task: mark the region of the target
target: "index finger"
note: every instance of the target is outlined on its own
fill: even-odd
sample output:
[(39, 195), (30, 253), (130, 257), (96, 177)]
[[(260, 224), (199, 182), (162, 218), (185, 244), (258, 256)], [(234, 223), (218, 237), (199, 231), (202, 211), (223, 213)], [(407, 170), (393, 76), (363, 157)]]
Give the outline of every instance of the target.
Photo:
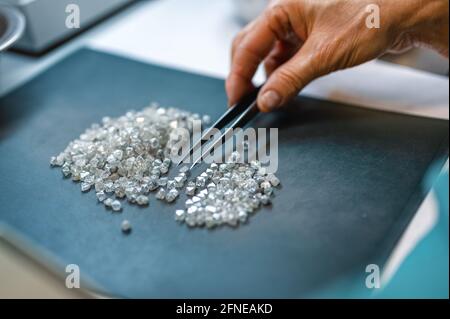
[(232, 59), (231, 70), (226, 82), (227, 92), (230, 104), (234, 104), (247, 93), (247, 92), (252, 86), (252, 79), (257, 70), (258, 67), (264, 59), (270, 52), (274, 45), (276, 37), (270, 28), (264, 15), (255, 22), (255, 23), (250, 30), (249, 29), (234, 49), (234, 53)]

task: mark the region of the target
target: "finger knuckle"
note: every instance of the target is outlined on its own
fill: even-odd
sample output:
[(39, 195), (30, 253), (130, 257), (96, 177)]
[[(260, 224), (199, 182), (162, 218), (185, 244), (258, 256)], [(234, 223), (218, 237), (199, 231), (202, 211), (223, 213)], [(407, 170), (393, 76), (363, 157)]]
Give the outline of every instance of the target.
[(253, 69), (254, 71), (255, 67), (247, 64), (244, 64), (236, 63), (233, 68), (233, 74), (238, 77), (247, 81), (251, 81), (252, 79)]
[(306, 82), (302, 75), (288, 69), (286, 70), (280, 71), (278, 75), (278, 80), (283, 89), (287, 94), (292, 95), (296, 93), (299, 89), (303, 87)]
[(259, 53), (253, 50), (245, 43), (240, 42), (237, 46), (237, 51), (239, 52), (241, 56), (245, 58), (246, 63), (249, 63), (251, 67), (256, 67), (261, 63), (262, 59), (262, 58)]
[(350, 38), (348, 36), (345, 40), (339, 37), (327, 40), (317, 44), (317, 48), (311, 58), (311, 60), (315, 67), (315, 72), (320, 76), (342, 69), (352, 66), (353, 62), (355, 59), (354, 57), (358, 50), (357, 46), (354, 39), (347, 40)]
[(275, 4), (268, 9), (265, 13), (267, 24), (272, 33), (279, 39), (286, 39), (290, 35), (291, 27), (289, 15), (286, 4)]

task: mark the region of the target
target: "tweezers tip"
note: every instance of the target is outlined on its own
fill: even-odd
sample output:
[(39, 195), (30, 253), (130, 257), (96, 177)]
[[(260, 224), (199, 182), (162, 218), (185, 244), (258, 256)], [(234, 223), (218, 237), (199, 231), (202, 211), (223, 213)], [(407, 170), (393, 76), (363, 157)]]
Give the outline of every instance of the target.
[(190, 166), (189, 170), (191, 171), (197, 164), (197, 162), (195, 162)]
[(182, 156), (184, 157), (180, 160), (178, 162), (176, 166), (177, 167), (184, 163), (184, 162), (190, 155), (190, 153), (186, 154), (188, 155)]

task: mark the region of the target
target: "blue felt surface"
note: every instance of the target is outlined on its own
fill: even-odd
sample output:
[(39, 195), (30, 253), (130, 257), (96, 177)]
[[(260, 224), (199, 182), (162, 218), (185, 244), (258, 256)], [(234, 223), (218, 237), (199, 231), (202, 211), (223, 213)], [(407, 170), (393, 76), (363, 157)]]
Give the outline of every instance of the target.
[[(131, 108), (138, 109), (153, 101), (211, 115), (215, 119), (222, 113), (226, 104), (223, 81), (144, 64), (89, 50), (81, 50), (21, 88), (0, 100), (0, 220), (55, 256), (64, 264), (74, 263), (80, 265), (81, 273), (95, 280), (107, 293), (127, 297), (300, 297), (351, 272), (364, 275), (365, 264), (384, 261), (423, 197), (420, 185), (426, 171), (433, 161), (448, 155), (448, 122), (375, 111), (304, 98), (298, 99), (287, 111), (258, 117), (253, 126), (279, 127), (279, 176), (283, 185), (276, 195), (272, 208), (260, 210), (245, 226), (236, 229), (222, 228), (211, 231), (204, 229), (190, 229), (173, 221), (174, 209), (183, 205), (182, 199), (172, 205), (163, 205), (152, 197), (149, 208), (142, 209), (126, 205), (123, 213), (113, 215), (95, 202), (93, 193), (81, 194), (79, 185), (63, 179), (60, 171), (49, 167), (49, 157), (59, 152), (88, 126), (106, 115), (117, 116)], [(132, 235), (124, 236), (120, 231), (120, 223), (126, 217), (133, 225)]]

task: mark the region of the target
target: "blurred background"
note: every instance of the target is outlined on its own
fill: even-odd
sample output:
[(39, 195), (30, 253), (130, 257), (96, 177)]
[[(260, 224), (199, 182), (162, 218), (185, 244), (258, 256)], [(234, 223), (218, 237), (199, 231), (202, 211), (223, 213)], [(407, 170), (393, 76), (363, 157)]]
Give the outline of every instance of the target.
[[(16, 7), (23, 15), (27, 23), (26, 29), (23, 35), (13, 46), (14, 50), (25, 54), (37, 56), (44, 54), (72, 39), (82, 32), (104, 21), (112, 16), (125, 10), (130, 6), (139, 2), (150, 2), (135, 0), (58, 0), (0, 0), (0, 5)], [(231, 25), (235, 24), (237, 28), (246, 24), (263, 11), (269, 0), (218, 0), (217, 9), (222, 8), (218, 14)], [(398, 56), (390, 55), (384, 56), (383, 60), (438, 74), (448, 74), (448, 60), (427, 49), (416, 49)], [(67, 16), (66, 8), (68, 4), (77, 4), (80, 9), (81, 28), (67, 28), (64, 22)], [(192, 18), (208, 20), (207, 16), (200, 15), (203, 10), (201, 7), (205, 5), (204, 1), (194, 0), (179, 6), (179, 10), (184, 10), (188, 7), (188, 13), (192, 13)], [(7, 39), (1, 37), (2, 33), (6, 33), (8, 20), (0, 13), (0, 38), (3, 42)], [(16, 23), (14, 27), (19, 30), (21, 26)], [(153, 2), (171, 1), (169, 0), (154, 0)], [(170, 13), (166, 18), (170, 20)], [(128, 36), (133, 37), (133, 33)], [(136, 33), (136, 37), (141, 35)]]

